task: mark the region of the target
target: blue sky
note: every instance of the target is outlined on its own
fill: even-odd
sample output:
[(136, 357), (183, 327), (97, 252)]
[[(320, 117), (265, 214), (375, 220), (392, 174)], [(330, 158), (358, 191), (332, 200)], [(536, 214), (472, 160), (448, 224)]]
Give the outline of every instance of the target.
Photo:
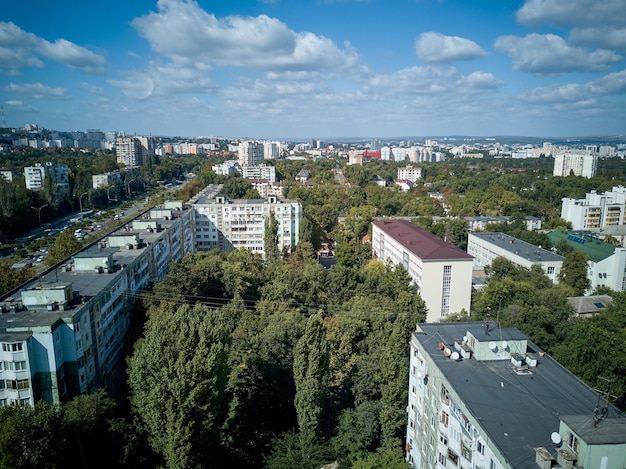
[(105, 2), (70, 0), (6, 1), (0, 13), (0, 99), (8, 127), (31, 123), (58, 130), (115, 130), (138, 134), (194, 136), (207, 135), (258, 138), (284, 138), (381, 137), (465, 135), (574, 136), (626, 134), (626, 0), (292, 0), (109, 0)]

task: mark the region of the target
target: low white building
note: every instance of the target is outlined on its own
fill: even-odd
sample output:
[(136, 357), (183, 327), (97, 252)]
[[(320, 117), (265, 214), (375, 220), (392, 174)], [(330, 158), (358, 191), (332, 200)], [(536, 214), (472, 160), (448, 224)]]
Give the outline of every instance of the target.
[(409, 165), (405, 167), (398, 168), (397, 173), (397, 180), (406, 180), (410, 181), (414, 183), (421, 178), (421, 168), (415, 167)]
[(552, 252), (533, 245), (519, 239), (503, 233), (495, 232), (469, 232), (468, 237), (468, 243), (467, 252), (474, 257), (474, 267), (481, 268), (491, 264), (495, 258), (502, 257), (519, 266), (530, 269), (534, 263), (540, 265), (545, 273), (556, 284), (558, 280), (558, 275), (562, 267), (563, 257)]
[(26, 188), (33, 191), (39, 191), (43, 189), (45, 179), (50, 178), (56, 189), (65, 192), (69, 191), (69, 173), (68, 166), (64, 164), (57, 164), (50, 162), (46, 162), (45, 164), (37, 163), (33, 166), (24, 167), (24, 173)]
[(382, 220), (372, 222), (372, 249), (374, 257), (384, 262), (390, 262), (394, 265), (400, 264), (409, 273), (428, 309), (427, 322), (434, 322), (442, 320), (449, 314), (470, 310), (472, 285), (472, 256), (416, 225), (404, 220)]

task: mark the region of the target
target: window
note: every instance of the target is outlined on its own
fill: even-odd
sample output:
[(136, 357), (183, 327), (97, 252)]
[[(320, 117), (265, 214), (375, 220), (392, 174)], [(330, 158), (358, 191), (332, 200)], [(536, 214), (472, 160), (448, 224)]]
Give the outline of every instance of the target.
[(549, 275), (553, 275), (555, 271), (555, 267), (553, 266), (549, 266), (547, 269), (547, 274)]
[(13, 352), (22, 351), (23, 347), (22, 343), (3, 343), (2, 346), (2, 350), (4, 351)]
[(75, 332), (79, 332), (80, 330), (80, 322), (79, 324), (78, 322), (74, 324), (74, 328)]
[(448, 458), (456, 467), (458, 464), (459, 458), (457, 454), (453, 451), (450, 449), (448, 449)]
[(441, 398), (444, 403), (449, 404), (450, 402), (449, 393), (446, 387), (442, 383), (441, 390)]
[(447, 459), (445, 455), (441, 453), (438, 453), (438, 459), (439, 465), (440, 463), (443, 467), (447, 467), (446, 466)]
[(494, 460), (492, 458), (490, 461), (490, 469), (496, 469), (496, 464)]
[(446, 412), (442, 411), (440, 421), (445, 427), (448, 427), (449, 420), (449, 416)]
[(17, 361), (19, 362), (15, 362), (15, 370), (18, 371), (23, 371), (27, 369), (25, 361)]
[(27, 379), (23, 379), (21, 380), (17, 380), (17, 389), (29, 389), (29, 380)]
[(448, 439), (446, 435), (440, 433), (439, 438), (440, 443), (441, 443), (446, 446), (448, 445)]
[(461, 453), (462, 457), (471, 462), (472, 458), (472, 453), (471, 449), (466, 446), (462, 444), (461, 447)]
[(481, 454), (481, 455), (485, 455), (484, 454), (485, 447), (483, 443), (479, 441), (477, 444), (477, 452)]
[(567, 443), (570, 448), (576, 453), (577, 453), (578, 445), (578, 438), (573, 433), (569, 432), (568, 435)]

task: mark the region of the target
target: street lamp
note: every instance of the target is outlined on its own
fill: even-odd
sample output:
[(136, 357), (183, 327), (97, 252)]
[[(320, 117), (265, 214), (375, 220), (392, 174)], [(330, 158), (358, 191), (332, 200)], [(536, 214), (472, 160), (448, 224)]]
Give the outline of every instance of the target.
[(130, 185), (130, 183), (136, 180), (136, 178), (131, 178), (131, 179), (127, 181), (126, 186), (127, 184), (127, 190), (128, 196), (130, 199), (131, 194)]
[(74, 196), (77, 197), (79, 199), (79, 203), (80, 215), (82, 216), (83, 209), (82, 208), (82, 197), (88, 194), (88, 191), (85, 192), (79, 196)]
[[(110, 190), (114, 188), (117, 184), (113, 184), (107, 188), (107, 192), (108, 204), (110, 208), (111, 197), (110, 199)], [(114, 200), (116, 200), (115, 198)]]
[(48, 206), (48, 204), (44, 204), (38, 208), (31, 206), (30, 208), (37, 211), (38, 215), (39, 226), (41, 227), (42, 223), (41, 222), (41, 214), (40, 216), (41, 211), (43, 208)]

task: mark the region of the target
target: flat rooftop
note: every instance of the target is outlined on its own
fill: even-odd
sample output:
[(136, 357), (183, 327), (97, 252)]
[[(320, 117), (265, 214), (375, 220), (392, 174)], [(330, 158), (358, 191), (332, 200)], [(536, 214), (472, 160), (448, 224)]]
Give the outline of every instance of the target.
[[(445, 356), (439, 348), (439, 341), (454, 348), (454, 343), (469, 332), (480, 340), (514, 340), (526, 337), (517, 329), (486, 328), (482, 322), (462, 322), (458, 323), (426, 323), (418, 325), (421, 330), (413, 333), (414, 339), (418, 341), (435, 363), (439, 370), (482, 428), (481, 435), (493, 443), (506, 456), (511, 467), (518, 469), (537, 469), (534, 447), (545, 447), (556, 457), (555, 449), (550, 438), (552, 432), (559, 431), (560, 416), (576, 416), (577, 425), (593, 423), (593, 411), (599, 402), (599, 395), (548, 355), (540, 356), (538, 346), (528, 340), (527, 353), (537, 354), (538, 362), (536, 367), (529, 368), (530, 373), (516, 373), (516, 367), (508, 360), (477, 361), (473, 358), (455, 361)], [(610, 406), (606, 418), (597, 425), (613, 426), (615, 421), (622, 422), (620, 428), (624, 429), (625, 417), (617, 408)], [(626, 433), (620, 433), (619, 440), (626, 443)]]
[(585, 232), (558, 230), (554, 230), (547, 234), (554, 246), (563, 239), (577, 251), (583, 252), (592, 262), (599, 262), (609, 257), (615, 253), (616, 246), (605, 242)]
[(471, 235), (481, 239), (493, 245), (514, 255), (527, 259), (532, 263), (551, 262), (563, 262), (563, 257), (555, 253), (531, 244), (507, 234), (499, 232), (472, 232)]

